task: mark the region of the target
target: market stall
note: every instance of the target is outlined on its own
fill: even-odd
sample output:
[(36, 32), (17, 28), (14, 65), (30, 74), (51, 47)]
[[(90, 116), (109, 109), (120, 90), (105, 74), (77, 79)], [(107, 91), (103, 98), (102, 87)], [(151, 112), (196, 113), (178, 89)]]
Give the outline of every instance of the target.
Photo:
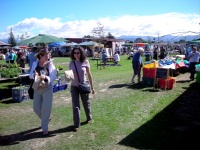
[(185, 69), (189, 67), (189, 62), (186, 60), (181, 59), (183, 58), (177, 57), (168, 57), (166, 58), (158, 61), (152, 60), (154, 61), (145, 62), (144, 66), (143, 67), (143, 85), (146, 86), (154, 87), (164, 89), (172, 89), (174, 88), (176, 83), (176, 79), (175, 76), (179, 75), (181, 70), (187, 70)]

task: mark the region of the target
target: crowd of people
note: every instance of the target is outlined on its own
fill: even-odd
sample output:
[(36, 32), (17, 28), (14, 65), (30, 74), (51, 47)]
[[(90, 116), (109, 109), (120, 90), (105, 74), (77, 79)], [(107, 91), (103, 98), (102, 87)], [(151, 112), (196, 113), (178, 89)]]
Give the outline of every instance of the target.
[[(25, 74), (25, 70), (30, 70), (29, 67), (31, 67), (33, 61), (35, 61), (35, 56), (34, 56), (38, 49), (37, 47), (33, 47), (32, 49), (23, 49), (17, 50), (13, 48), (12, 49), (8, 49), (6, 53), (0, 52), (1, 56), (3, 56), (2, 60), (3, 58), (7, 64), (15, 64), (16, 62), (21, 69), (23, 74), (24, 72)], [(24, 68), (28, 67), (27, 68), (27, 69)]]

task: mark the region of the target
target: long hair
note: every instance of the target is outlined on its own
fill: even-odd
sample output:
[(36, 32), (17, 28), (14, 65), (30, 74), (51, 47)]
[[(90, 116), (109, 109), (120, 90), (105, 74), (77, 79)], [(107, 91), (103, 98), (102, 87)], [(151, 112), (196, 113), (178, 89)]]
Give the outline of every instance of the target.
[(83, 62), (86, 60), (86, 56), (87, 57), (85, 52), (83, 48), (81, 47), (77, 47), (73, 48), (73, 50), (71, 52), (70, 56), (72, 60), (76, 60), (74, 56), (74, 52), (75, 50), (79, 50), (80, 54), (80, 61)]

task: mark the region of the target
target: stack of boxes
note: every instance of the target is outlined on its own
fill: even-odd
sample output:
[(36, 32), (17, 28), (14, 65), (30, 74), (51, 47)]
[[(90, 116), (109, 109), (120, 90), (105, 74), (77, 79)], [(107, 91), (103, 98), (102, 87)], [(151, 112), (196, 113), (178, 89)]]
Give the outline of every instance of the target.
[(154, 85), (154, 81), (156, 77), (156, 69), (158, 66), (158, 62), (156, 61), (154, 62), (152, 62), (144, 65), (143, 68), (143, 74), (142, 81), (144, 82), (142, 82), (144, 86), (150, 87)]
[(158, 78), (157, 80), (156, 75), (156, 74), (158, 66), (158, 62), (156, 61), (154, 62), (152, 62), (144, 65), (143, 68), (143, 79), (142, 77), (143, 82), (142, 82), (144, 86), (148, 87), (152, 87), (154, 86), (154, 82), (156, 79), (156, 82), (155, 82), (158, 86), (159, 88), (164, 89), (173, 89), (175, 87), (176, 83), (176, 78), (172, 77), (169, 76), (167, 79)]

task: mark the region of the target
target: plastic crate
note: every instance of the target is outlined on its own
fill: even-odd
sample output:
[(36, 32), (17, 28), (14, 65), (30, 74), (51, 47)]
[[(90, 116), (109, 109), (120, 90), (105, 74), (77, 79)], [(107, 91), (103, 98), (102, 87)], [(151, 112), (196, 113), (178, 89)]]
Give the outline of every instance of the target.
[(148, 78), (155, 78), (156, 76), (156, 68), (143, 68), (143, 77)]
[(172, 77), (168, 78), (170, 79), (158, 79), (158, 82), (159, 88), (164, 89), (165, 89), (165, 88), (169, 90), (174, 88), (176, 84), (176, 78)]
[(143, 76), (142, 81), (143, 86), (152, 87), (154, 84), (154, 80), (156, 79), (152, 78), (148, 78), (144, 77)]
[(13, 96), (13, 101), (21, 103), (19, 102), (21, 102), (30, 100), (29, 95), (24, 95), (22, 96), (17, 95)]
[(143, 68), (156, 68), (160, 65), (158, 65), (158, 61), (153, 62), (149, 63), (143, 65)]
[(29, 100), (30, 99), (29, 96), (28, 92), (29, 86), (24, 86), (22, 87), (16, 87), (12, 88), (12, 100), (16, 102), (20, 102)]
[(59, 86), (53, 86), (53, 93), (55, 93), (59, 91)]
[(59, 86), (59, 91), (66, 90), (67, 88), (67, 84), (64, 84)]

